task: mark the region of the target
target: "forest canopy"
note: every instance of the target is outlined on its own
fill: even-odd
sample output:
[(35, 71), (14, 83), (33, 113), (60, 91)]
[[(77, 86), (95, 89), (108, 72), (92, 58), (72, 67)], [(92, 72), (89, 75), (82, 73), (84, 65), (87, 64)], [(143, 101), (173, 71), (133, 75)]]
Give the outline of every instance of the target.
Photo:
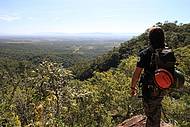
[[(148, 42), (147, 35), (147, 31), (144, 33), (128, 41), (121, 44), (120, 47), (116, 48), (90, 62), (81, 61), (82, 64), (78, 64), (67, 68), (62, 66), (64, 63), (46, 60), (35, 64), (29, 61), (25, 61), (11, 60), (7, 58), (1, 58), (0, 71), (0, 125), (3, 126), (32, 127), (41, 126), (54, 127), (58, 126), (61, 127), (82, 127), (86, 126), (95, 127), (99, 126), (104, 127), (111, 127), (116, 125), (122, 121), (134, 115), (143, 113), (141, 101), (139, 98), (134, 98), (130, 96), (130, 87), (131, 77), (136, 64), (138, 51), (147, 46)], [(163, 106), (167, 119), (163, 115), (162, 119), (177, 126), (190, 126), (190, 76), (190, 24), (181, 24), (165, 22), (156, 24), (164, 29), (166, 36), (166, 42), (174, 51), (177, 58), (177, 68), (182, 71), (186, 78), (185, 87), (179, 91), (170, 92), (164, 99)]]

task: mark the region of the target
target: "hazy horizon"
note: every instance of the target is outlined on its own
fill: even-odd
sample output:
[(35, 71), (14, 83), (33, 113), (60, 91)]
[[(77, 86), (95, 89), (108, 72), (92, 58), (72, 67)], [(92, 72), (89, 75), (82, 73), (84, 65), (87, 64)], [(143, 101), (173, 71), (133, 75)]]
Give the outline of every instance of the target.
[(28, 35), (38, 33), (50, 33), (48, 32), (57, 33), (121, 33), (142, 33), (148, 28), (158, 22), (164, 23), (166, 21), (173, 22), (178, 21), (178, 23), (190, 23), (190, 7), (189, 9), (190, 1), (188, 0), (166, 0), (168, 1), (162, 0), (157, 1), (153, 0), (32, 0), (28, 1), (24, 0), (6, 0), (4, 1), (0, 1), (0, 34), (21, 35)]
[(14, 37), (19, 36), (26, 36), (30, 37), (31, 35), (31, 37), (35, 36), (33, 37), (37, 36), (36, 37), (40, 36), (49, 37), (66, 37), (73, 36), (80, 37), (97, 36), (101, 37), (102, 36), (124, 36), (128, 37), (133, 36), (137, 36), (142, 33), (115, 33), (111, 32), (113, 33), (109, 32), (111, 33), (106, 32), (108, 33), (99, 32), (79, 33), (75, 32), (77, 33), (68, 33), (62, 32), (64, 33), (58, 32), (41, 32), (43, 33), (39, 33), (23, 34), (12, 34), (0, 33), (0, 37), (5, 36), (14, 36), (12, 37), (16, 36)]

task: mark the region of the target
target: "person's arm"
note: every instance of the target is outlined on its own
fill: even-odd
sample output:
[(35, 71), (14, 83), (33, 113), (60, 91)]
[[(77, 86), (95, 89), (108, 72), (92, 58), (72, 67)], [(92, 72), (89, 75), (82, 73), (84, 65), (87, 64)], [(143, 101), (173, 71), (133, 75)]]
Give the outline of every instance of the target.
[(137, 83), (138, 81), (140, 76), (143, 69), (144, 68), (137, 67), (136, 68), (133, 75), (131, 85), (131, 96), (136, 96), (137, 92), (137, 88), (136, 85), (137, 87)]

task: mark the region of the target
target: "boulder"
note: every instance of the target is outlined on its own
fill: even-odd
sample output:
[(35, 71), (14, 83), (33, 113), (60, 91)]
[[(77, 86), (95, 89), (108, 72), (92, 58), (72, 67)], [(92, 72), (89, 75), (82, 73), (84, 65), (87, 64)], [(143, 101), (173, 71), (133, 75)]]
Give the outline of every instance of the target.
[[(142, 115), (138, 115), (134, 116), (131, 118), (124, 121), (115, 127), (145, 127), (146, 121), (146, 116)], [(171, 124), (166, 123), (162, 121), (161, 122), (160, 127), (173, 127), (173, 125)]]

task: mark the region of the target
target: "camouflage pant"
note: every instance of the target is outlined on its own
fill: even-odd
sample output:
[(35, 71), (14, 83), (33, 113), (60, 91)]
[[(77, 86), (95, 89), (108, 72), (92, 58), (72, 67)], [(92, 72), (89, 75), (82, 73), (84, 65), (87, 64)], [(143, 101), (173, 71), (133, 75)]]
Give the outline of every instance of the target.
[(145, 114), (147, 117), (146, 123), (146, 127), (160, 127), (161, 111), (161, 102), (163, 98), (164, 97), (151, 97), (153, 98), (148, 98), (144, 99), (146, 98), (143, 99), (143, 103)]

